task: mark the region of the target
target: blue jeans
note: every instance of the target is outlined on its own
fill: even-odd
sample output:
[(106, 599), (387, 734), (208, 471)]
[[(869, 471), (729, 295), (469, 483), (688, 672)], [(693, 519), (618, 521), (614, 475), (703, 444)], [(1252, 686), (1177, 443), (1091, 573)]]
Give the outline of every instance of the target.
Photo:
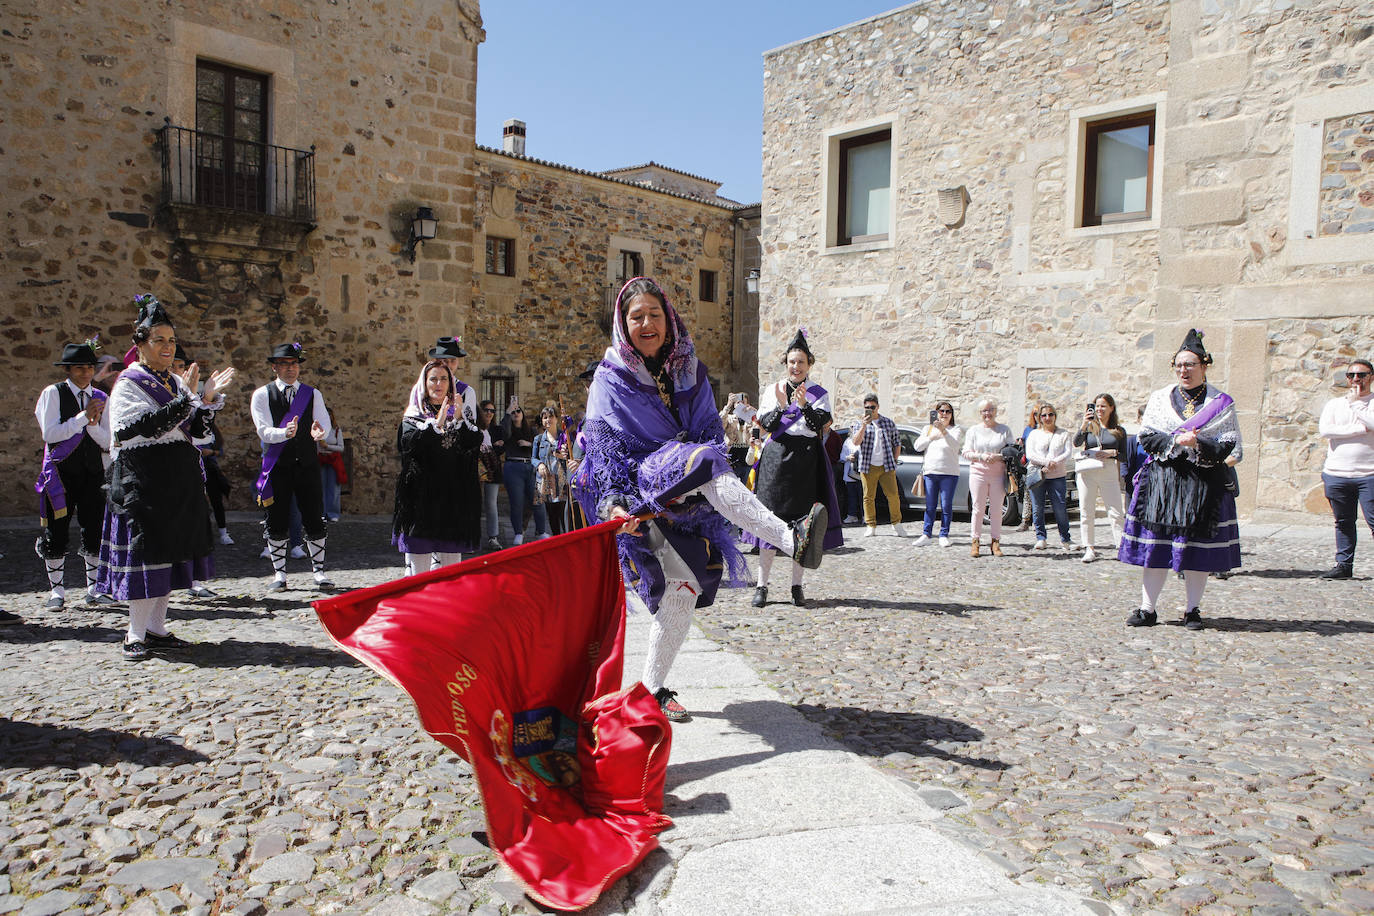
[(332, 520), (338, 518), (341, 514), (340, 486), (338, 482), (337, 473), (333, 466), (322, 465), (320, 469), (321, 473), (324, 511), (326, 518)]
[[(533, 501), (535, 477), (533, 465), (528, 462), (507, 460), (503, 466), (503, 478), (509, 501), (509, 515), (514, 536), (523, 536), (525, 508)], [(537, 536), (546, 533), (547, 521), (543, 505), (533, 507), (533, 511)]]
[(859, 518), (862, 510), (862, 483), (858, 480), (846, 480), (844, 481), (845, 493), (845, 509), (846, 517)]
[(1362, 509), (1366, 523), (1374, 536), (1374, 476), (1359, 478), (1337, 477), (1323, 472), (1324, 493), (1332, 509), (1335, 521), (1336, 541), (1336, 565), (1349, 569), (1353, 566), (1358, 526), (1358, 510)]
[(1055, 518), (1062, 544), (1070, 544), (1070, 531), (1066, 506), (1066, 478), (1059, 478), (1045, 478), (1041, 486), (1030, 490), (1033, 514), (1033, 519), (1037, 540), (1046, 540), (1046, 529), (1044, 513), (1046, 495), (1048, 496)]
[(924, 475), (925, 487), (925, 510), (923, 532), (927, 537), (932, 534), (937, 506), (941, 517), (940, 537), (948, 537), (952, 518), (953, 499), (958, 481), (958, 475), (931, 474)]

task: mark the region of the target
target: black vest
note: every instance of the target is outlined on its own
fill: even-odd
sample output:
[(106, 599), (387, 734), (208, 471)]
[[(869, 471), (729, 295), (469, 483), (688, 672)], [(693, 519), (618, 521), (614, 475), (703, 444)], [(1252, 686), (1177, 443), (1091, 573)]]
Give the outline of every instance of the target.
[[(304, 461), (308, 458), (312, 464), (316, 461), (317, 449), (310, 432), (313, 421), (313, 403), (315, 394), (313, 390), (298, 424), (295, 436), (284, 444), (278, 463), (291, 460)], [(282, 419), (287, 413), (290, 407), (285, 391), (274, 382), (267, 386), (268, 391), (269, 409), (275, 426), (280, 427)], [(297, 382), (297, 387), (304, 383)]]
[[(92, 473), (98, 478), (104, 475), (102, 450), (87, 432), (83, 429), (81, 441), (71, 454), (58, 464), (60, 473)], [(66, 382), (61, 382), (52, 386), (57, 390), (59, 401), (59, 422), (66, 422), (82, 411), (77, 397)]]

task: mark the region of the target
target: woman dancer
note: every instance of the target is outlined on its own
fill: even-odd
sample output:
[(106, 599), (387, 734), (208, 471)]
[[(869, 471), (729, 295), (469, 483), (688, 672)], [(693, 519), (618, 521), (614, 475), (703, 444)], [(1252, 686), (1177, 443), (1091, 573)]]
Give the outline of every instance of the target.
[[(706, 368), (697, 358), (685, 325), (655, 281), (637, 277), (622, 287), (614, 310), (612, 340), (590, 386), (584, 435), (585, 457), (578, 469), (579, 495), (589, 516), (625, 519), (618, 542), (624, 579), (653, 615), (643, 681), (670, 720), (684, 721), (689, 715), (664, 680), (686, 636), (694, 607), (710, 605), (727, 568), (732, 583), (744, 582), (745, 566), (732, 537), (732, 523), (783, 549), (806, 569), (818, 567), (829, 513), (819, 502), (793, 527), (769, 512), (732, 472)], [(657, 513), (644, 525), (633, 513)]]
[(186, 643), (166, 630), (169, 592), (212, 577), (212, 530), (198, 450), (191, 440), (190, 423), (195, 409), (219, 410), (224, 403), (219, 391), (234, 378), (233, 367), (212, 373), (198, 397), (199, 367), (192, 363), (181, 377), (170, 372), (176, 349), (176, 332), (171, 320), (155, 296), (138, 296), (139, 316), (133, 335), (138, 359), (121, 374), (111, 393), (112, 461), (101, 551), (101, 582), (108, 593), (130, 605), (130, 620), (122, 654), (127, 660), (142, 661), (151, 651), (183, 648)]
[(1118, 559), (1142, 567), (1142, 606), (1127, 619), (1128, 626), (1153, 626), (1157, 621), (1156, 602), (1171, 569), (1180, 572), (1185, 582), (1186, 606), (1183, 622), (1188, 630), (1203, 629), (1199, 605), (1210, 572), (1226, 572), (1241, 565), (1235, 500), (1228, 488), (1227, 458), (1239, 461), (1242, 453), (1240, 432), (1232, 398), (1206, 381), (1206, 367), (1214, 361), (1203, 345), (1202, 332), (1192, 329), (1174, 356), (1173, 367), (1179, 382), (1153, 392), (1148, 402), (1137, 441), (1149, 457), (1135, 477), (1135, 492), (1128, 508)]
[[(755, 491), (760, 502), (782, 520), (793, 523), (805, 517), (817, 501), (825, 504), (830, 524), (822, 546), (829, 550), (843, 545), (842, 525), (831, 467), (818, 435), (832, 419), (828, 391), (807, 381), (815, 360), (803, 329), (799, 330), (784, 352), (785, 378), (761, 393), (758, 420), (767, 437), (762, 448), (756, 470)], [(767, 605), (768, 584), (777, 547), (745, 532), (743, 541), (759, 546), (760, 564), (758, 584), (751, 604), (756, 608)], [(802, 566), (791, 563), (791, 600), (795, 606), (805, 606)]]
[(415, 574), (422, 554), (429, 554), (430, 569), (460, 561), (462, 552), (475, 552), (480, 539), (481, 492), (478, 480), (477, 457), (483, 434), (464, 417), (462, 398), (455, 386), (451, 372), (443, 359), (431, 359), (422, 369), (420, 379), (425, 395), (418, 404), (411, 400), (400, 425), (397, 441), (402, 463), (396, 487), (392, 542), (403, 555), (407, 575)]

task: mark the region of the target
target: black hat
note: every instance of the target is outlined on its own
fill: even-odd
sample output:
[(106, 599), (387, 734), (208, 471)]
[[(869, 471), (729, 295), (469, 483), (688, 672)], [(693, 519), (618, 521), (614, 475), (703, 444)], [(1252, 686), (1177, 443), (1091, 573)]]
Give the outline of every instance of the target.
[(191, 361), (180, 343), (177, 343), (174, 354), (174, 361), (180, 361), (188, 365)]
[(1182, 344), (1178, 349), (1175, 354), (1186, 351), (1194, 353), (1204, 365), (1210, 365), (1213, 361), (1212, 357), (1206, 350), (1203, 344), (1204, 333), (1197, 329), (1190, 329), (1187, 334)]
[(785, 355), (794, 350), (800, 350), (806, 353), (811, 362), (815, 362), (815, 357), (808, 344), (807, 339), (806, 328), (799, 328), (795, 336), (784, 351)]
[(579, 373), (577, 377), (584, 381), (590, 382), (593, 378), (601, 362), (599, 358), (589, 363), (585, 371)]
[(438, 338), (435, 346), (428, 351), (428, 359), (445, 359), (466, 357), (467, 353), (462, 346), (461, 336), (446, 336)]
[(278, 344), (273, 350), (267, 361), (270, 362), (281, 359), (294, 359), (300, 362), (305, 362), (302, 345), (298, 342)]
[(52, 364), (56, 366), (96, 366), (98, 362), (95, 352), (95, 347), (91, 340), (80, 343), (69, 343), (64, 346), (63, 352), (60, 360)]
[(139, 319), (136, 324), (136, 328), (149, 328), (161, 325), (173, 326), (173, 322), (161, 303), (153, 294), (140, 294), (133, 299), (139, 310)]

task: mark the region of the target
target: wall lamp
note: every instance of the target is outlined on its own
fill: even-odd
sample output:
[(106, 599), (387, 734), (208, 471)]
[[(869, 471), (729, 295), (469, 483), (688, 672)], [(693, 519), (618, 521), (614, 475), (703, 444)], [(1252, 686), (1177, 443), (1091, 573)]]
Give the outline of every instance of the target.
[(425, 241), (435, 239), (438, 221), (430, 207), (417, 207), (414, 218), (411, 223), (409, 238), (402, 250), (408, 257), (410, 262), (414, 263), (416, 259), (416, 248)]
[(751, 268), (747, 273), (745, 278), (746, 292), (751, 295), (757, 294), (759, 290), (760, 270), (757, 268)]

